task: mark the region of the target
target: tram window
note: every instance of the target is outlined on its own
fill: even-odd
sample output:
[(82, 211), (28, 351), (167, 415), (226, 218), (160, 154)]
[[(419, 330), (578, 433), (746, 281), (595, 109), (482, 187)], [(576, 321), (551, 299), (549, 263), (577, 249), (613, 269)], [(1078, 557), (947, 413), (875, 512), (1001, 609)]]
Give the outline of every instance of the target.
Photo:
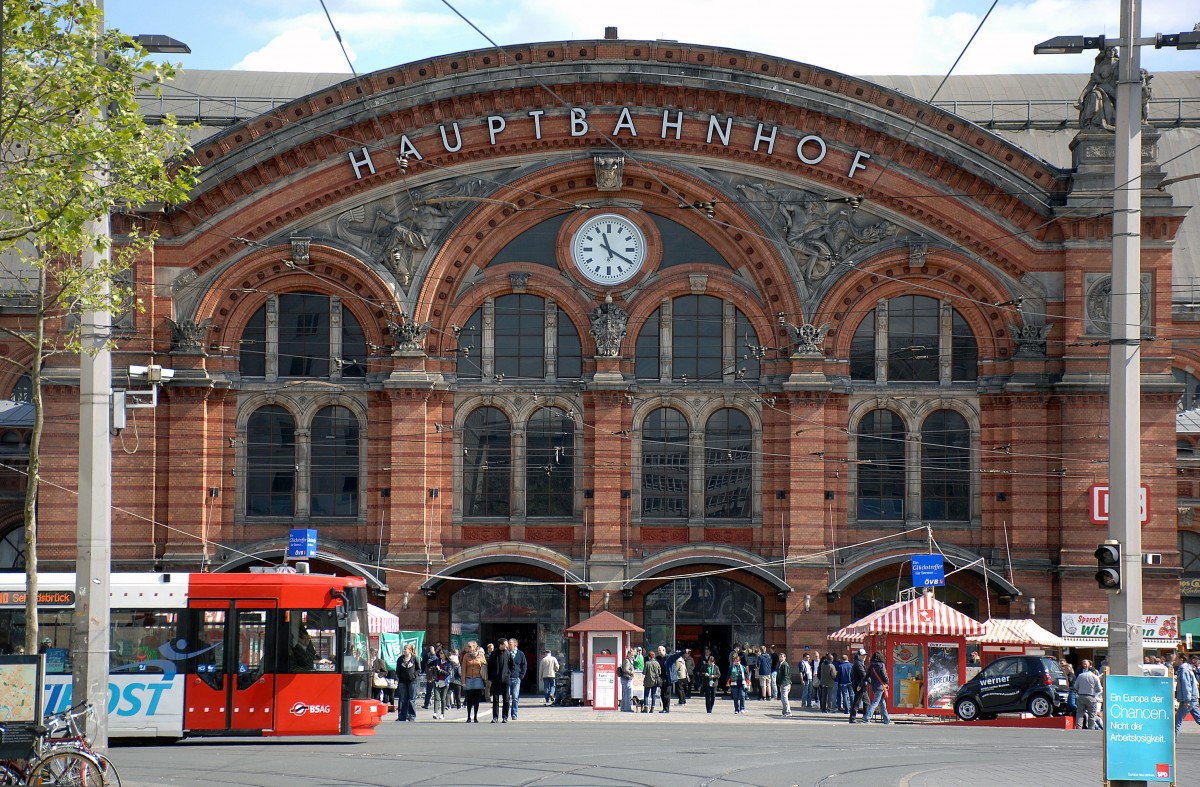
[(197, 628), (198, 641), (195, 653), (195, 668), (197, 676), (211, 687), (220, 691), (224, 684), (226, 622), (227, 610), (196, 610), (201, 615)]
[(285, 623), (287, 634), (289, 673), (332, 672), (336, 670), (337, 656), (337, 622), (335, 610), (329, 609), (313, 610), (290, 610), (285, 613)]
[(38, 634), (39, 642), (38, 652), (46, 654), (46, 674), (68, 674), (72, 672), (71, 643), (74, 625), (72, 610), (39, 610), (38, 616), (39, 626)]
[[(174, 652), (170, 644), (178, 638), (178, 614), (174, 612), (143, 610), (112, 610), (110, 628), (111, 635), (110, 672), (142, 672), (158, 674), (164, 673), (171, 664), (170, 655)], [(165, 645), (169, 646), (165, 652), (161, 649)]]

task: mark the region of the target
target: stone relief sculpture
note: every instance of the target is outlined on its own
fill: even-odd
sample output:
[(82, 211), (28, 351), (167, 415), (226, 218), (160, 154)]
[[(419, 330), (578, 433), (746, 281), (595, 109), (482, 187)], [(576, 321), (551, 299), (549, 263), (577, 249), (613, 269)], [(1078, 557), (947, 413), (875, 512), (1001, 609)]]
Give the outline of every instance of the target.
[(603, 192), (620, 191), (623, 184), (623, 175), (624, 157), (619, 155), (597, 154), (593, 157), (596, 189)]
[(1010, 322), (1008, 328), (1017, 346), (1014, 358), (1045, 358), (1047, 353), (1047, 337), (1051, 327), (1028, 324), (1019, 327)]
[(411, 320), (401, 311), (398, 315), (400, 322), (391, 319), (387, 321), (389, 332), (396, 341), (395, 351), (402, 353), (424, 353), (424, 341), (432, 325), (432, 321), (417, 323)]
[(203, 341), (210, 329), (212, 322), (211, 318), (207, 318), (198, 323), (191, 320), (184, 320), (176, 321), (169, 318), (165, 318), (172, 330), (172, 338), (171, 351), (187, 354), (204, 352)]
[(618, 356), (621, 344), (626, 335), (627, 329), (628, 314), (625, 310), (613, 303), (611, 295), (606, 295), (605, 302), (596, 308), (590, 315), (591, 333), (596, 340), (598, 355), (602, 357), (612, 358)]
[(778, 316), (779, 324), (787, 329), (791, 337), (791, 343), (794, 347), (793, 356), (824, 357), (822, 345), (831, 323), (824, 323), (819, 326), (805, 323), (798, 326), (786, 320), (785, 316), (781, 312)]
[[(1112, 289), (1112, 276), (1105, 274), (1085, 274), (1085, 333), (1095, 335), (1106, 335), (1110, 333)], [(1140, 282), (1139, 319), (1143, 332), (1150, 327), (1150, 305), (1152, 301), (1151, 286), (1151, 274), (1143, 273)]]
[(857, 210), (856, 201), (833, 202), (814, 192), (788, 188), (769, 188), (760, 182), (737, 185), (737, 190), (761, 211), (768, 222), (783, 238), (795, 257), (805, 280), (811, 283), (822, 280), (832, 272), (834, 265), (862, 249), (896, 234), (899, 228), (890, 222), (877, 219)]
[(1079, 109), (1079, 126), (1081, 130), (1093, 128), (1111, 130), (1115, 128), (1115, 110), (1118, 75), (1118, 58), (1116, 50), (1112, 48), (1106, 48), (1097, 54), (1091, 76), (1081, 95), (1077, 108)]

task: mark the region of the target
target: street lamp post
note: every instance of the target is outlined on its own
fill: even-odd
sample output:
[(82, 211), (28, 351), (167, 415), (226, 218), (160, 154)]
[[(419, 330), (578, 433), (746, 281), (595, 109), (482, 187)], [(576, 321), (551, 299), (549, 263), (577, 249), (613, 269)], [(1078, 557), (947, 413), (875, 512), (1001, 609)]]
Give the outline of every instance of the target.
[[(1140, 0), (1121, 0), (1118, 72), (1114, 119), (1115, 139), (1113, 202), (1113, 233), (1110, 332), (1109, 538), (1121, 543), (1123, 588), (1109, 594), (1109, 671), (1118, 675), (1140, 675), (1143, 654), (1140, 490), (1141, 366), (1140, 344), (1142, 156), (1142, 81), (1139, 46), (1150, 45), (1194, 49), (1200, 42), (1200, 33), (1183, 33), (1144, 39), (1140, 37)], [(1108, 43), (1104, 36), (1059, 36), (1034, 47), (1034, 54), (1078, 53), (1088, 49), (1105, 50)], [(1110, 784), (1146, 784), (1142, 782), (1114, 781)]]

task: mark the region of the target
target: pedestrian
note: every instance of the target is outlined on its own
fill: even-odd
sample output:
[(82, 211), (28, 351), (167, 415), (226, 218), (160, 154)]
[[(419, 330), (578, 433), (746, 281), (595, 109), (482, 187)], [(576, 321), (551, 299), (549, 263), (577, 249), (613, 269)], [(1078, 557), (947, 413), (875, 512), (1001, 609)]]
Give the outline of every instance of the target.
[(461, 708), (463, 695), (461, 659), (458, 648), (453, 648), (448, 657), (451, 666), (448, 689), (448, 702), (456, 710)]
[(558, 661), (548, 648), (539, 663), (538, 676), (543, 688), (544, 696), (544, 705), (549, 705), (553, 703), (554, 699), (555, 682), (560, 665)]
[(661, 713), (670, 713), (670, 698), (673, 690), (674, 656), (668, 656), (665, 646), (659, 646), (658, 651), (661, 670), (661, 681), (660, 693), (662, 704)]
[(645, 657), (643, 674), (644, 678), (643, 713), (653, 713), (656, 705), (658, 694), (658, 689), (662, 681), (662, 675), (661, 666), (654, 651), (649, 651)]
[(636, 672), (640, 673), (644, 672), (645, 660), (642, 646), (638, 646), (635, 651), (634, 662), (634, 668)]
[(867, 683), (867, 669), (864, 663), (865, 650), (859, 648), (855, 654), (855, 659), (851, 667), (851, 685), (853, 692), (849, 712), (849, 723), (856, 724), (856, 713), (861, 710), (864, 701)]
[(673, 666), (674, 672), (674, 680), (673, 687), (676, 693), (676, 698), (678, 705), (682, 706), (686, 704), (689, 681), (687, 670), (687, 664), (689, 660), (683, 652), (677, 652), (678, 657), (675, 661)]
[(703, 667), (699, 672), (703, 683), (703, 690), (707, 713), (711, 714), (715, 703), (716, 690), (721, 678), (721, 672), (719, 667), (715, 661), (715, 657), (710, 653)]
[(757, 659), (758, 671), (758, 684), (761, 701), (769, 701), (772, 697), (772, 682), (771, 678), (772, 668), (772, 660), (765, 645), (762, 645)]
[(386, 705), (390, 705), (390, 696), (391, 692), (388, 681), (388, 669), (384, 660), (379, 655), (372, 661), (372, 678), (373, 694), (375, 698)]
[(771, 660), (771, 687), (773, 696), (778, 697), (778, 668), (780, 661), (780, 657), (782, 650), (777, 650), (776, 646), (771, 646), (769, 653)]
[(811, 660), (811, 654), (805, 652), (803, 659), (797, 664), (797, 674), (802, 685), (801, 698), (802, 707), (806, 709), (811, 709), (813, 698), (813, 666)]
[(693, 686), (695, 680), (696, 664), (691, 649), (685, 649), (684, 652), (683, 662), (685, 670), (685, 679), (683, 685), (683, 694), (685, 700), (691, 698)]
[(1076, 701), (1075, 722), (1078, 729), (1097, 729), (1098, 712), (1099, 704), (1103, 691), (1100, 680), (1096, 673), (1092, 671), (1090, 661), (1085, 659), (1081, 663), (1081, 668), (1072, 686), (1076, 695)]
[(1077, 693), (1074, 687), (1075, 681), (1077, 676), (1073, 666), (1065, 659), (1060, 660), (1060, 667), (1064, 674), (1067, 680), (1067, 684), (1070, 688), (1066, 709), (1066, 714), (1074, 718), (1076, 715), (1078, 707), (1077, 702)]
[[(488, 673), (490, 682), (492, 686), (492, 718), (491, 723), (507, 723), (510, 712), (510, 695), (508, 688), (512, 672), (512, 660), (507, 639), (501, 639), (496, 644), (495, 648), (488, 658)], [(501, 717), (501, 705), (504, 711)]]
[(785, 652), (781, 649), (775, 655), (778, 661), (774, 673), (775, 694), (781, 702), (784, 717), (791, 717), (790, 699), (789, 695), (792, 683), (790, 667), (787, 661)]
[(732, 695), (735, 715), (745, 713), (746, 690), (750, 681), (749, 671), (742, 665), (740, 656), (734, 655), (727, 679), (727, 685), (730, 689)]
[(478, 723), (478, 714), (483, 695), (485, 684), (485, 677), (488, 667), (486, 657), (475, 641), (469, 641), (464, 652), (462, 660), (462, 672), (467, 710), (467, 723)]
[(847, 712), (852, 698), (852, 667), (848, 655), (843, 654), (837, 665), (836, 708), (837, 712)]
[(886, 698), (889, 692), (889, 683), (886, 673), (886, 666), (883, 658), (879, 651), (875, 651), (872, 656), (867, 672), (867, 679), (873, 693), (873, 698), (864, 716), (864, 722), (870, 722), (873, 717), (877, 707), (881, 709), (884, 724), (892, 724), (888, 712)]
[(509, 682), (507, 688), (510, 699), (511, 712), (510, 717), (513, 721), (517, 721), (521, 687), (528, 670), (528, 663), (524, 654), (519, 648), (517, 639), (513, 638), (509, 640), (510, 672)]
[(431, 644), (424, 648), (421, 660), (421, 671), (425, 678), (424, 687), (425, 685), (423, 704), (423, 709), (429, 709), (432, 697), (432, 692), (433, 684), (428, 678), (430, 665), (436, 661), (436, 652)]
[(397, 715), (397, 721), (404, 722), (416, 720), (415, 704), (417, 689), (421, 674), (420, 661), (414, 645), (410, 642), (405, 644), (400, 657), (397, 662), (397, 689), (396, 693)]
[(435, 653), (435, 659), (430, 666), (426, 676), (433, 685), (433, 719), (436, 720), (445, 718), (447, 692), (450, 669), (449, 661), (444, 651), (440, 650)]
[(1175, 658), (1176, 686), (1175, 698), (1178, 702), (1175, 723), (1175, 732), (1177, 736), (1188, 714), (1200, 725), (1200, 690), (1195, 672), (1182, 653), (1176, 653)]
[(625, 654), (618, 667), (618, 676), (620, 680), (621, 695), (620, 700), (620, 712), (633, 712), (632, 703), (632, 683), (634, 668), (634, 661), (635, 651), (631, 648), (627, 648)]
[(836, 701), (834, 693), (836, 688), (837, 676), (837, 670), (830, 655), (826, 655), (822, 658), (819, 670), (820, 712), (825, 713), (831, 712)]

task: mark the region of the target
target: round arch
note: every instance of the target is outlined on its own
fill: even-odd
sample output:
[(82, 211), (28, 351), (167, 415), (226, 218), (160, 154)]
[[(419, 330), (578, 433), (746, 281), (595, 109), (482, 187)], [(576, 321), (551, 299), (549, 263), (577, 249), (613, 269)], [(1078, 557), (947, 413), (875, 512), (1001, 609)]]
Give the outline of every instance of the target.
[(763, 565), (759, 557), (747, 551), (729, 547), (686, 547), (675, 550), (667, 550), (649, 562), (644, 569), (620, 585), (623, 591), (631, 589), (640, 582), (656, 580), (670, 580), (671, 576), (662, 576), (663, 572), (677, 568), (704, 564), (728, 567), (730, 574), (735, 570), (743, 570), (766, 582), (779, 593), (790, 593), (793, 589), (782, 577)]
[[(1002, 576), (987, 568), (980, 556), (959, 548), (943, 546), (943, 553), (949, 570), (959, 569), (970, 572), (983, 581), (988, 582), (998, 589), (1000, 593), (1014, 597), (1022, 595), (1017, 587)], [(849, 567), (829, 585), (828, 592), (843, 592), (857, 581), (882, 568), (895, 565), (909, 561), (914, 553), (905, 552), (882, 555), (866, 558)]]
[[(318, 549), (317, 556), (310, 561), (327, 564), (344, 575), (361, 577), (365, 580), (369, 589), (375, 592), (386, 593), (390, 587), (380, 577), (360, 563), (330, 551)], [(229, 573), (247, 569), (253, 565), (281, 565), (287, 556), (287, 546), (266, 548), (253, 552), (239, 554), (214, 569), (218, 573)]]
[(500, 542), (473, 549), (469, 549), (459, 554), (458, 559), (431, 576), (420, 585), (421, 591), (434, 591), (446, 581), (463, 576), (482, 566), (498, 563), (512, 563), (535, 567), (563, 577), (566, 583), (575, 585), (585, 591), (590, 591), (590, 584), (570, 568), (570, 560), (555, 551), (518, 542)]

